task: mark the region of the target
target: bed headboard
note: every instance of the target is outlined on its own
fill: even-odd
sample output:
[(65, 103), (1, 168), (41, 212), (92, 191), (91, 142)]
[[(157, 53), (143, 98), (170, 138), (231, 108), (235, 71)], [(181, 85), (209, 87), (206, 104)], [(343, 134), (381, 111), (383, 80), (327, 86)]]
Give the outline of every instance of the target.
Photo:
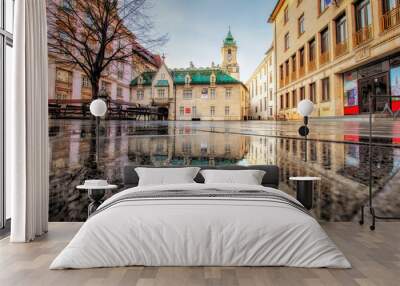
[[(274, 165), (259, 165), (245, 166), (232, 165), (228, 166), (219, 166), (215, 167), (205, 166), (200, 166), (201, 170), (208, 169), (233, 170), (262, 170), (266, 172), (264, 176), (262, 181), (262, 185), (267, 187), (278, 188), (279, 186), (279, 167)], [(183, 166), (163, 166), (159, 167), (149, 166), (129, 165), (124, 167), (123, 180), (125, 189), (126, 188), (138, 186), (139, 178), (135, 170), (136, 167), (166, 168), (180, 168)], [(202, 175), (198, 173), (194, 180), (198, 183), (204, 183), (204, 179)]]

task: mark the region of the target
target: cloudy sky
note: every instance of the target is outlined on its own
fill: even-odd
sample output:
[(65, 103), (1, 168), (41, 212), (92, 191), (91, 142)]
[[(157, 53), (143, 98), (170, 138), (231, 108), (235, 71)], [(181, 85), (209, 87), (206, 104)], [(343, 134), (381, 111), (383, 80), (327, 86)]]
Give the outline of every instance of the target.
[(191, 60), (197, 66), (210, 66), (213, 60), (217, 65), (221, 63), (220, 48), (230, 26), (233, 35), (239, 46), (238, 59), (241, 70), (241, 80), (246, 81), (261, 60), (264, 54), (271, 44), (273, 35), (271, 25), (267, 23), (267, 19), (272, 11), (276, 1), (271, 0), (158, 0), (153, 0), (153, 7), (149, 13), (153, 20), (158, 33), (168, 33), (169, 41), (166, 45), (160, 48), (158, 52), (166, 54), (166, 63), (171, 68), (188, 67)]

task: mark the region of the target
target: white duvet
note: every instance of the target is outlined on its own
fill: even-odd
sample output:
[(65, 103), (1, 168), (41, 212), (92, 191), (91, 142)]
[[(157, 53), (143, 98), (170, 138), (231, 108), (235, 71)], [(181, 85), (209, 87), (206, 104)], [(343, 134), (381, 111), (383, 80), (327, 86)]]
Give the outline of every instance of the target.
[[(51, 264), (50, 269), (108, 267), (135, 265), (154, 266), (280, 266), (350, 268), (350, 264), (327, 235), (314, 218), (289, 205), (255, 199), (209, 198), (188, 198), (181, 200), (175, 198), (167, 199), (163, 198), (138, 201), (127, 201), (116, 204), (90, 218), (83, 226), (68, 245)], [(262, 190), (282, 195), (294, 199), (278, 190), (255, 185), (209, 184), (184, 184), (176, 185), (137, 187), (120, 192), (104, 202), (103, 207), (130, 192), (174, 190), (202, 190), (211, 188), (233, 190)]]

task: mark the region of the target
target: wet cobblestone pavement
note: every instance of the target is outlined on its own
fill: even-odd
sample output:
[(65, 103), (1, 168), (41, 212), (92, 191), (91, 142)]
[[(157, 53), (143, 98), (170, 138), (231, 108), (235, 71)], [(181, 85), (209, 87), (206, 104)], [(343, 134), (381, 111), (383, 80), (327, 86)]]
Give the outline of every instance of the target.
[[(122, 186), (122, 170), (126, 164), (149, 165), (217, 165), (240, 164), (244, 165), (267, 164), (275, 164), (281, 167), (281, 180), (280, 189), (292, 195), (295, 189), (288, 177), (309, 175), (323, 178), (316, 186), (316, 192), (314, 214), (323, 221), (349, 221), (358, 219), (360, 206), (368, 199), (369, 158), (368, 149), (368, 126), (367, 122), (341, 121), (312, 121), (310, 139), (307, 145), (307, 162), (304, 161), (305, 142), (298, 137), (297, 132), (300, 122), (189, 122), (146, 122), (124, 121), (102, 121), (100, 143), (100, 160), (98, 168), (109, 182)], [(50, 221), (84, 221), (87, 217), (88, 198), (86, 192), (74, 188), (86, 179), (94, 178), (96, 169), (95, 158), (96, 143), (94, 124), (89, 120), (51, 120), (49, 133), (50, 137)], [(374, 203), (380, 215), (400, 215), (400, 145), (400, 121), (383, 121), (374, 123), (374, 137), (372, 150)], [(110, 190), (106, 196), (113, 195)]]

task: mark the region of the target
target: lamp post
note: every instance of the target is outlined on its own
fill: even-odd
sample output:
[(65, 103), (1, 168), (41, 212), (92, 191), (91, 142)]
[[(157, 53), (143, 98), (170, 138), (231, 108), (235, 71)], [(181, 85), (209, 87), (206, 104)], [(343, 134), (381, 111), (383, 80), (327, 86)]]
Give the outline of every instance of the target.
[[(313, 188), (314, 181), (318, 181), (321, 179), (318, 177), (290, 177), (290, 180), (296, 181), (297, 187), (297, 200), (303, 204), (306, 208), (310, 210), (313, 206), (314, 196), (313, 192), (314, 186)], [(299, 102), (297, 109), (299, 113), (304, 117), (304, 125), (300, 127), (298, 131), (301, 136), (305, 138), (305, 162), (307, 162), (307, 135), (309, 134), (308, 121), (308, 116), (312, 113), (313, 109), (313, 104), (311, 100), (306, 99)]]
[(100, 132), (99, 127), (100, 129), (100, 117), (104, 116), (106, 114), (107, 110), (107, 106), (103, 99), (96, 99), (91, 102), (90, 107), (90, 111), (92, 115), (96, 117), (96, 163), (98, 167), (99, 161), (99, 156), (100, 146), (99, 142)]
[(300, 135), (304, 137), (305, 141), (305, 162), (307, 162), (307, 135), (309, 134), (308, 121), (308, 117), (312, 112), (314, 107), (313, 102), (307, 99), (303, 99), (305, 100), (300, 101), (297, 108), (298, 112), (304, 117), (304, 125), (300, 127), (298, 131)]

